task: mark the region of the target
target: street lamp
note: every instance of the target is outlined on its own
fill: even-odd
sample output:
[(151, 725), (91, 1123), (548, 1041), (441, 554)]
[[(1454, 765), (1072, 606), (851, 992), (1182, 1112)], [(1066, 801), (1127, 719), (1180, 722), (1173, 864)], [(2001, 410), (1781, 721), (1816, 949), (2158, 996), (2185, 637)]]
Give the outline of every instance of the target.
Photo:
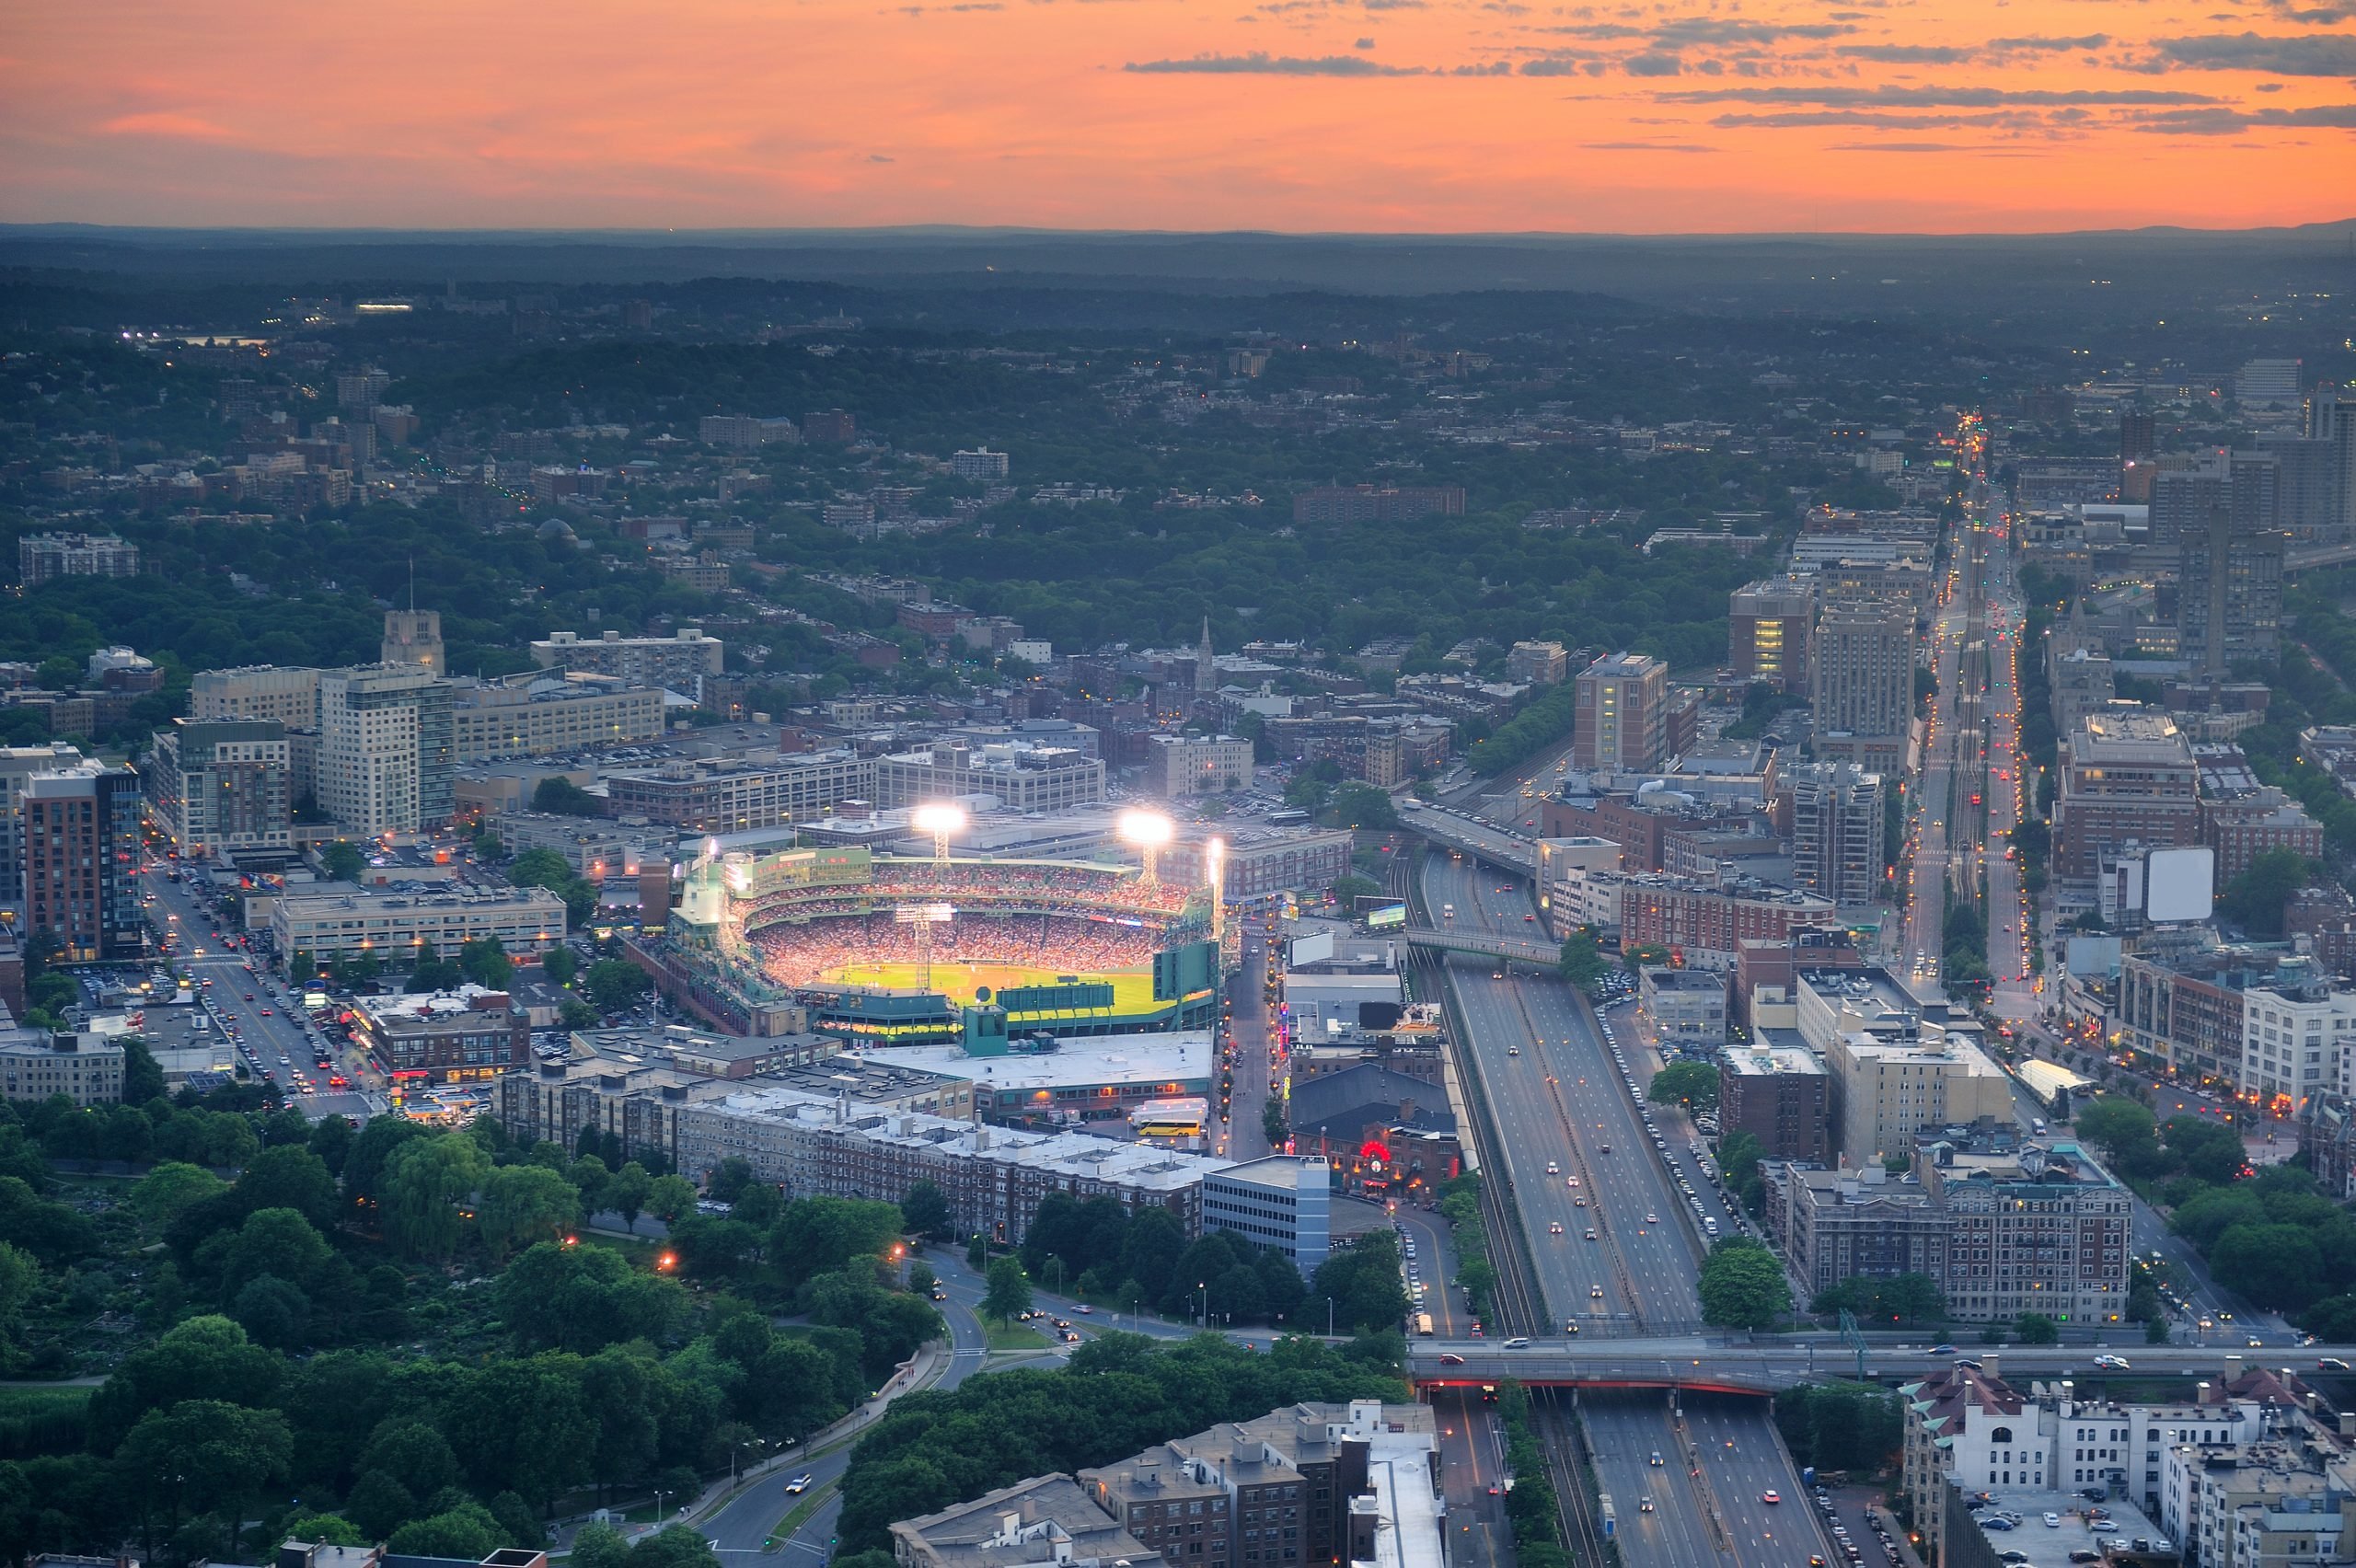
[(1206, 870), (1211, 902), (1211, 932), (1215, 953), (1222, 948), (1223, 940), (1224, 859), (1227, 847), (1222, 839), (1213, 837), (1205, 844)]
[(918, 806), (911, 814), (911, 825), (931, 836), (935, 869), (945, 870), (949, 864), (949, 838), (967, 825), (968, 816), (962, 807), (951, 802), (933, 802)]
[(1202, 1320), (1203, 1325), (1207, 1332), (1209, 1326), (1208, 1320), (1207, 1287), (1207, 1282), (1198, 1282), (1197, 1288), (1203, 1292), (1203, 1315)]
[(1157, 886), (1157, 857), (1159, 849), (1172, 839), (1175, 825), (1170, 817), (1160, 813), (1141, 810), (1131, 810), (1121, 813), (1116, 824), (1120, 836), (1139, 848), (1143, 869), (1143, 885), (1149, 889)]

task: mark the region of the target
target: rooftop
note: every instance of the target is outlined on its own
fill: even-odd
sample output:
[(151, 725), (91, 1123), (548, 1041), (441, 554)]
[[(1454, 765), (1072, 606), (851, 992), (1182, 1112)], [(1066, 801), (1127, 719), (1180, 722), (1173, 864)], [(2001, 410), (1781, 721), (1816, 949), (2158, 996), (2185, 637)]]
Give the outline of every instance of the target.
[(875, 1065), (910, 1067), (945, 1077), (970, 1080), (985, 1090), (1040, 1091), (1078, 1085), (1171, 1085), (1208, 1077), (1214, 1067), (1210, 1033), (1200, 1030), (1058, 1039), (1053, 1051), (976, 1057), (955, 1043), (872, 1049), (865, 1058)]

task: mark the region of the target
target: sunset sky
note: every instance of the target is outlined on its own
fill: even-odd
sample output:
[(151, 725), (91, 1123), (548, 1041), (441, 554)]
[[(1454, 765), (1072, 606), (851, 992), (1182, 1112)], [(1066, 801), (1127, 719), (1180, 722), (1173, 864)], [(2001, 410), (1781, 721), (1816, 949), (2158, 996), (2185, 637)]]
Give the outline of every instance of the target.
[(0, 221), (220, 225), (708, 228), (956, 224), (1121, 229), (1341, 231), (1957, 230), (2291, 224), (2356, 216), (2356, 0), (1846, 0), (1838, 4), (1545, 4), (1539, 0), (928, 0), (881, 6), (847, 0), (413, 0), (365, 6), (260, 0), (0, 0)]

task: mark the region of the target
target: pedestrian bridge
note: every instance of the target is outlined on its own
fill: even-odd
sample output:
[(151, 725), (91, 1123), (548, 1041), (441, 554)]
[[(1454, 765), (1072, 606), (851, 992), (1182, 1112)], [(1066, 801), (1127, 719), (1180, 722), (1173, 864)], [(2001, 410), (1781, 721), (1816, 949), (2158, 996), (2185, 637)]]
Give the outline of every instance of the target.
[(1561, 944), (1547, 940), (1480, 932), (1412, 926), (1401, 933), (1410, 946), (1439, 951), (1460, 952), (1553, 967), (1560, 962)]

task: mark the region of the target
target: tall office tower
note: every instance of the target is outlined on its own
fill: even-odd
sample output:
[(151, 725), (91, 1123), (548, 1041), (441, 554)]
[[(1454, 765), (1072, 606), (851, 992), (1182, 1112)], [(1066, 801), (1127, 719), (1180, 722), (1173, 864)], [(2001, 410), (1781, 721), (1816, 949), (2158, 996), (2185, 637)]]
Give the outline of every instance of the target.
[(29, 780), (37, 774), (69, 770), (85, 761), (80, 751), (69, 743), (56, 742), (46, 745), (0, 748), (0, 913), (20, 933), (28, 928), (22, 919), (24, 890), (21, 801)]
[(2180, 653), (2193, 670), (2212, 677), (2223, 676), (2237, 660), (2271, 661), (2280, 651), (2285, 533), (2273, 527), (2245, 527), (2229, 498), (2227, 503), (2212, 505), (2202, 524), (2181, 534), (2178, 545), (2178, 619)]
[(1870, 903), (1883, 890), (1885, 802), (1882, 777), (1853, 763), (1819, 763), (1797, 767), (1790, 777), (1793, 817), (1793, 882), (1843, 906)]
[(2122, 462), (2151, 459), (2155, 454), (2155, 424), (2154, 416), (2148, 411), (2123, 409), (2120, 415), (2119, 455)]
[(2222, 507), (2230, 510), (2231, 454), (2223, 449), (2212, 448), (2197, 454), (2187, 467), (2162, 470), (2154, 476), (2150, 504), (2151, 542), (2156, 546), (2176, 546), (2187, 532), (2206, 528), (2210, 513)]
[(1791, 576), (1755, 582), (1735, 591), (1729, 596), (1728, 667), (1737, 680), (1750, 683), (1767, 682), (1793, 694), (1806, 691), (1808, 680), (1808, 649), (1814, 616), (1815, 586), (1806, 576)]
[(382, 663), (388, 665), (411, 664), (422, 666), (437, 676), (448, 674), (438, 611), (419, 611), (413, 609), (387, 611), (380, 657)]
[(2246, 409), (2273, 407), (2296, 408), (2301, 402), (2302, 362), (2296, 359), (2254, 359), (2242, 365), (2235, 373), (2234, 382), (2235, 400)]
[(1878, 770), (1894, 771), (1903, 767), (1913, 709), (1915, 618), (1912, 605), (1901, 598), (1846, 600), (1824, 606), (1815, 630), (1810, 685), (1814, 751), (1819, 758), (1854, 761)]
[(1622, 651), (1600, 658), (1577, 677), (1575, 701), (1574, 765), (1585, 770), (1643, 771), (1657, 767), (1663, 759), (1667, 730), (1667, 666), (1661, 660)]
[(317, 796), (318, 805), (345, 828), (369, 837), (390, 832), (413, 832), (445, 822), (454, 812), (455, 758), (450, 686), (421, 665), (382, 664), (321, 672)]
[(144, 933), (135, 875), (140, 855), (140, 778), (133, 768), (91, 762), (58, 771), (34, 775), (26, 781), (21, 797), (26, 929), (53, 932), (72, 962), (103, 962), (139, 958), (144, 952)]

